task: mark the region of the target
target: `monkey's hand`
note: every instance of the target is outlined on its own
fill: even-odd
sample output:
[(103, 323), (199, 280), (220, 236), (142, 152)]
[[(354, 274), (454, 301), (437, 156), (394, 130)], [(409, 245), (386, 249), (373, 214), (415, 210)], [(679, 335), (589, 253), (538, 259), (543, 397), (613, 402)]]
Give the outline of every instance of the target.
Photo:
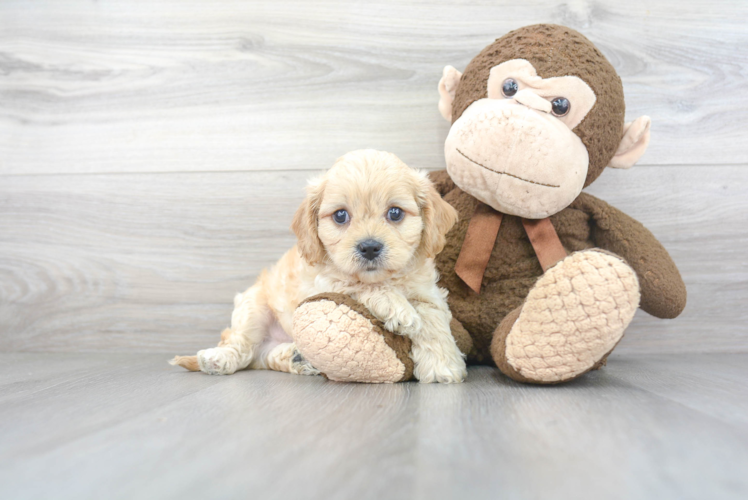
[(651, 232), (639, 222), (603, 201), (583, 192), (575, 203), (580, 203), (584, 211), (591, 215), (594, 221), (592, 236), (596, 245), (621, 257), (635, 270), (641, 289), (641, 300), (640, 307), (648, 313), (660, 318), (675, 318), (685, 309), (687, 293), (685, 285), (675, 264), (667, 251)]

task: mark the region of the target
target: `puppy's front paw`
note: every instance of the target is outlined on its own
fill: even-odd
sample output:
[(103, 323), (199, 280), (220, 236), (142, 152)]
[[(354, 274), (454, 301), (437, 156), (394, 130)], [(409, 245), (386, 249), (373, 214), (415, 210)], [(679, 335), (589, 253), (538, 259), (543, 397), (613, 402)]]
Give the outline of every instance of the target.
[(447, 384), (454, 383), (463, 383), (467, 375), (466, 364), (464, 358), (458, 353), (455, 355), (441, 355), (421, 349), (419, 350), (414, 349), (413, 356), (415, 364), (414, 375), (421, 383), (433, 383), (435, 382)]
[(221, 348), (211, 348), (202, 350), (197, 353), (197, 359), (200, 370), (211, 375), (229, 375), (234, 373), (237, 369), (235, 360), (232, 354)]
[(451, 384), (464, 382), (467, 375), (467, 371), (465, 367), (452, 367), (444, 365), (423, 372), (416, 366), (414, 373), (420, 383), (434, 383)]
[(386, 329), (395, 333), (408, 336), (412, 336), (421, 331), (423, 323), (421, 318), (415, 310), (410, 306), (410, 310), (407, 308), (403, 308), (395, 312), (392, 317), (388, 318), (384, 323)]

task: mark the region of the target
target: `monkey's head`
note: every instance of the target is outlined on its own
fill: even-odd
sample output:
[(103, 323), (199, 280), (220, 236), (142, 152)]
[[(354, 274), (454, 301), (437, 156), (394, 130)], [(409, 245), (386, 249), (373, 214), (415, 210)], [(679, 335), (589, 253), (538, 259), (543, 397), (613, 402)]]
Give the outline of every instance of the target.
[(453, 123), (444, 146), (448, 173), (460, 188), (501, 212), (531, 219), (543, 218), (558, 212), (569, 205), (585, 187), (594, 181), (606, 167), (627, 168), (633, 165), (645, 151), (649, 141), (650, 120), (646, 116), (624, 125), (625, 106), (621, 81), (614, 68), (589, 40), (575, 30), (555, 25), (535, 25), (512, 31), (487, 47), (469, 63), (463, 75), (450, 65), (446, 67), (439, 85), (441, 115)]

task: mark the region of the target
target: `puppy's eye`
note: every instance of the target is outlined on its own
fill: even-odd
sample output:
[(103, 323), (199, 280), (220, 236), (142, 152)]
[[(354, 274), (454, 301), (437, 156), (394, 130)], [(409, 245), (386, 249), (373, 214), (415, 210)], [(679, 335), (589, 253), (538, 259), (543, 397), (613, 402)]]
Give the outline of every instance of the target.
[(404, 211), (398, 207), (393, 207), (388, 210), (387, 215), (388, 220), (392, 221), (393, 222), (398, 222), (403, 219), (404, 215)]
[(347, 211), (345, 210), (339, 210), (334, 213), (332, 217), (335, 222), (340, 225), (346, 224), (350, 219), (350, 217)]

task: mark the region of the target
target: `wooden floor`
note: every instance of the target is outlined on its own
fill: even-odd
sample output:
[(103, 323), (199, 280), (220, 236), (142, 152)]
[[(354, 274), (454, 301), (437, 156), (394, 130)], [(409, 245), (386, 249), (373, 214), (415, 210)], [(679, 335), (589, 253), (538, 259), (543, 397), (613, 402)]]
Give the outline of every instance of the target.
[(387, 385), (340, 384), (313, 377), (254, 371), (222, 377), (186, 372), (167, 365), (162, 356), (129, 354), (0, 354), (0, 499), (51, 498), (172, 498), (439, 499), (443, 498), (640, 499), (696, 499), (747, 498), (748, 487), (748, 354), (690, 354), (647, 356), (613, 356), (606, 368), (565, 386), (539, 387), (516, 384), (489, 367), (471, 367), (467, 383), (457, 386), (407, 384)]

